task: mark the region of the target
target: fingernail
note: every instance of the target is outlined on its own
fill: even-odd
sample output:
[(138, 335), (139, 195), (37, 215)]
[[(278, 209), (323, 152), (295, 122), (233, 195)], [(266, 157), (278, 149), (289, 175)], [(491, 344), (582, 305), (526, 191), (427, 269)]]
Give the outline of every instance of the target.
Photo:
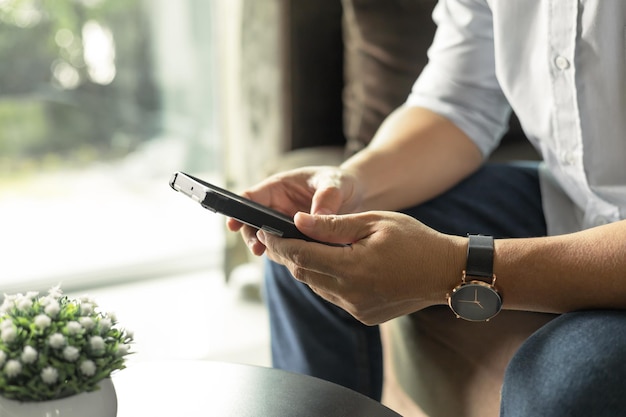
[(298, 224), (299, 222), (301, 226), (309, 227), (313, 227), (315, 223), (315, 217), (307, 213), (301, 212), (299, 212), (295, 215), (298, 216)]
[(256, 234), (258, 240), (263, 244), (265, 244), (266, 239), (265, 232), (262, 230), (258, 230)]

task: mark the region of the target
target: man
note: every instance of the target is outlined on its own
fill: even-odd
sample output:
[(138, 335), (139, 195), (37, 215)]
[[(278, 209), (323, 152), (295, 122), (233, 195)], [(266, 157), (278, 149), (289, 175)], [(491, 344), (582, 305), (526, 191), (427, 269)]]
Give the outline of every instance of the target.
[[(438, 26), (427, 64), (405, 104), (386, 119), (369, 146), (338, 167), (310, 167), (277, 174), (248, 191), (245, 196), (293, 216), (300, 231), (324, 242), (350, 244), (338, 247), (276, 237), (229, 220), (231, 230), (240, 230), (252, 253), (270, 257), (266, 282), (271, 315), (274, 356), (277, 366), (330, 379), (378, 398), (382, 382), (379, 335), (375, 325), (399, 316), (424, 312), (449, 303), (453, 314), (470, 321), (490, 320), (502, 309), (559, 314), (525, 342), (509, 364), (502, 391), (501, 416), (618, 415), (626, 410), (620, 382), (626, 379), (626, 284), (626, 2), (619, 0), (575, 1), (571, 0), (440, 0), (433, 15)], [(545, 165), (483, 165), (504, 131), (512, 106), (528, 137), (542, 155)]]

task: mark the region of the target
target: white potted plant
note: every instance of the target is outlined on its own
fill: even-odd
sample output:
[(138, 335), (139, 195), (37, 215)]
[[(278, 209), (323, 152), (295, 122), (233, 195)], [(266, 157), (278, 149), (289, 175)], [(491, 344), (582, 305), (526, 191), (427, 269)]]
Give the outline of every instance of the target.
[[(120, 327), (114, 314), (101, 311), (94, 300), (86, 296), (75, 299), (71, 299), (63, 294), (59, 287), (53, 287), (44, 297), (35, 292), (5, 296), (0, 309), (0, 416), (65, 415), (115, 416), (117, 409), (116, 395), (110, 377), (113, 372), (123, 369), (133, 341), (132, 333)], [(80, 402), (85, 402), (90, 411), (80, 411)], [(44, 414), (46, 409), (57, 410), (52, 414)]]

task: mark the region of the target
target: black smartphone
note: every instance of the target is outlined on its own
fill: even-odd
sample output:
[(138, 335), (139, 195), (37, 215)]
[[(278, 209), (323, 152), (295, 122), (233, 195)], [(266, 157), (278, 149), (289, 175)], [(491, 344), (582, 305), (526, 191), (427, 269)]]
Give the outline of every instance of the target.
[[(305, 235), (296, 228), (292, 218), (282, 213), (226, 190), (183, 172), (175, 172), (170, 179), (170, 186), (175, 190), (189, 197), (208, 210), (219, 213), (266, 232), (285, 238), (295, 238), (315, 242), (322, 243)], [(334, 246), (345, 246), (341, 245), (330, 244)]]

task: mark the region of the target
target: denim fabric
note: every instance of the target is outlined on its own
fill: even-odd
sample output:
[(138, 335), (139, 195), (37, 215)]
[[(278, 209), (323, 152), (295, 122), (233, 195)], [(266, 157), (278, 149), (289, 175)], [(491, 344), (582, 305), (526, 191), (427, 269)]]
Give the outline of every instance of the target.
[(510, 362), (506, 372), (502, 394), (501, 417), (611, 417), (626, 416), (626, 311), (603, 311), (599, 310), (563, 314), (540, 329), (525, 342)]
[(382, 388), (382, 350), (378, 326), (365, 326), (343, 310), (317, 296), (305, 285), (295, 280), (287, 269), (280, 265), (267, 260), (266, 289), (269, 310), (273, 367), (314, 376), (340, 384), (375, 399), (380, 400)]
[[(308, 287), (296, 281), (285, 268), (268, 261), (266, 272), (266, 296), (269, 308), (273, 366), (295, 372), (316, 376), (346, 386), (380, 401), (382, 388), (382, 352), (378, 327), (361, 324), (344, 311), (325, 301), (310, 291)], [(414, 208), (403, 211), (430, 226), (445, 233), (460, 235), (471, 233), (489, 234), (498, 237), (525, 237), (546, 235), (536, 164), (492, 164), (486, 166), (441, 196)]]

